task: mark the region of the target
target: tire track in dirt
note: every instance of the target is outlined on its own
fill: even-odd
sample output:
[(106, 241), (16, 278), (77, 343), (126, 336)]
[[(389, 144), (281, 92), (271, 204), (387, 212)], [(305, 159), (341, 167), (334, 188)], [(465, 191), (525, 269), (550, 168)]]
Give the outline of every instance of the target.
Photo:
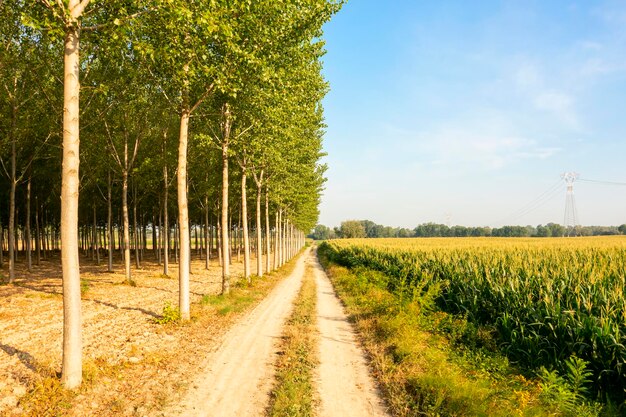
[(319, 417), (367, 417), (372, 416), (380, 417), (389, 415), (379, 392), (369, 372), (367, 360), (357, 341), (355, 332), (349, 321), (328, 277), (317, 260), (314, 258), (313, 267), (317, 288), (317, 320), (319, 331), (319, 365), (317, 383), (320, 400), (318, 411)]
[(199, 366), (199, 376), (192, 384), (182, 402), (163, 414), (168, 416), (175, 415), (188, 417), (211, 416), (230, 417), (263, 416), (269, 401), (269, 394), (273, 384), (277, 354), (276, 346), (282, 334), (282, 326), (292, 310), (292, 304), (300, 288), (305, 269), (305, 260), (311, 259), (311, 250), (309, 249), (298, 259), (292, 274), (285, 279), (255, 308), (251, 311), (227, 333), (218, 349)]

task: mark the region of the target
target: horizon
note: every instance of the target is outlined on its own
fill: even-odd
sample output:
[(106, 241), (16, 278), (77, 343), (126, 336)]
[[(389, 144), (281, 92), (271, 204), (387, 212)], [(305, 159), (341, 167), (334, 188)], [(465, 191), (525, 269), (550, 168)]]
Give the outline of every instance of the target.
[[(320, 223), (318, 225), (326, 226), (332, 229), (341, 227), (341, 223), (349, 221), (356, 221), (360, 222), (367, 221), (371, 221), (379, 225), (386, 227), (390, 227), (394, 229), (404, 229), (413, 230), (421, 225), (434, 224), (448, 227), (449, 228), (459, 227), (474, 228), (483, 228), (498, 229), (504, 227), (530, 227), (535, 228), (539, 226), (547, 226), (551, 224), (562, 226), (562, 223), (551, 222), (536, 224), (509, 224), (493, 227), (486, 225), (471, 226), (462, 224), (451, 224), (432, 222), (424, 222), (411, 226), (397, 226), (378, 223), (370, 219), (345, 219), (336, 225), (331, 225)], [(602, 228), (618, 228), (618, 227), (626, 224), (626, 220), (625, 223), (609, 225), (585, 224), (581, 224), (576, 227), (591, 228), (597, 227)]]

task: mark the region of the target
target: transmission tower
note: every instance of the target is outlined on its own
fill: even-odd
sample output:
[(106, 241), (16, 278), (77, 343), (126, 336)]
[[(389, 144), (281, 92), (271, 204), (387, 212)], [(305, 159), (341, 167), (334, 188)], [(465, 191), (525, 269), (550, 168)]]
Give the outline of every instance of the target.
[(564, 219), (565, 236), (575, 236), (577, 232), (577, 225), (579, 227), (577, 210), (573, 190), (573, 183), (579, 178), (579, 174), (575, 172), (566, 172), (560, 175), (567, 185)]
[(448, 212), (444, 213), (446, 224), (449, 228), (451, 225), (451, 220), (452, 214), (449, 212)]

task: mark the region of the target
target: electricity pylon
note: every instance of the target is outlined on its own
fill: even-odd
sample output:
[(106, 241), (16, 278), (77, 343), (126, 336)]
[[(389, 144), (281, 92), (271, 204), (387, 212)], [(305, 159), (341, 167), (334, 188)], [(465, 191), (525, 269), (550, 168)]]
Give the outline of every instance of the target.
[(573, 190), (573, 183), (579, 178), (579, 174), (575, 172), (566, 172), (561, 174), (561, 178), (566, 182), (567, 186), (564, 219), (565, 236), (575, 236), (577, 232), (577, 226), (579, 226), (577, 210)]

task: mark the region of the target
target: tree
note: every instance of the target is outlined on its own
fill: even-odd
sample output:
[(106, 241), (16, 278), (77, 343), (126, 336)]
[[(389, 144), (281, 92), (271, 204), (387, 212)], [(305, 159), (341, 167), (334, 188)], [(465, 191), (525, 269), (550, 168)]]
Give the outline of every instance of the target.
[(363, 225), (360, 221), (354, 220), (349, 220), (341, 223), (341, 236), (344, 238), (362, 238), (366, 237), (366, 233), (365, 229)]
[(324, 225), (316, 225), (314, 230), (310, 237), (315, 240), (326, 240), (331, 239), (334, 234), (333, 230), (328, 227)]

